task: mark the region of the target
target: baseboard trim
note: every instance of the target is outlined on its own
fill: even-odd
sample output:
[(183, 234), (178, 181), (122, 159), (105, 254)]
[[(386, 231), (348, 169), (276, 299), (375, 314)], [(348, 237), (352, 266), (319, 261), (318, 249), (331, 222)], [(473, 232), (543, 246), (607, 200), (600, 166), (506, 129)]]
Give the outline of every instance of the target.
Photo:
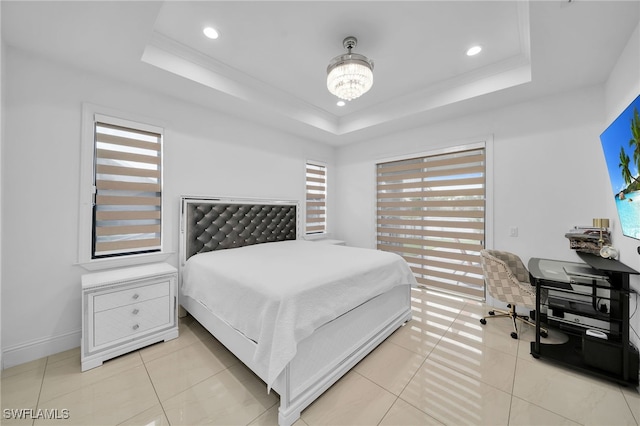
[(37, 339), (7, 348), (3, 348), (2, 353), (2, 369), (8, 368), (29, 362), (44, 357), (75, 348), (80, 346), (82, 331), (77, 330), (71, 332), (45, 338)]

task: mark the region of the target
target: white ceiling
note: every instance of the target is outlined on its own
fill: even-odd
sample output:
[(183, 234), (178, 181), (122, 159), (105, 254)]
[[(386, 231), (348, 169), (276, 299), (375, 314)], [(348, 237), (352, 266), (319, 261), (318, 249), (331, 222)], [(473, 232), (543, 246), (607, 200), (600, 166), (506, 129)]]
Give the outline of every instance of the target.
[[(640, 19), (640, 2), (636, 1), (431, 1), (237, 1), (99, 2), (95, 1), (33, 2), (1, 1), (3, 43), (79, 67), (285, 130), (305, 137), (338, 146), (402, 129), (580, 87), (603, 83)], [(346, 52), (341, 41), (352, 34), (360, 40), (354, 51), (375, 61), (373, 90), (343, 107), (336, 106), (337, 99), (326, 90), (326, 66), (333, 57)], [(209, 24), (221, 32), (218, 40), (205, 39), (201, 30)], [(467, 58), (465, 50), (476, 43), (484, 46), (481, 55)]]

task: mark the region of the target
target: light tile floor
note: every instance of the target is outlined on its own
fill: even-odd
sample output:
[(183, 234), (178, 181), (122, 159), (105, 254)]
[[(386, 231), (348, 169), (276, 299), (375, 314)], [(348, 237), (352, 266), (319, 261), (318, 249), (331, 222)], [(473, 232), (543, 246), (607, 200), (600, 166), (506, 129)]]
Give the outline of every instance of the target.
[[(531, 327), (522, 326), (519, 341), (510, 337), (510, 321), (496, 318), (481, 326), (478, 319), (489, 309), (482, 303), (414, 289), (412, 321), (401, 328), (303, 412), (296, 425), (565, 425), (638, 425), (640, 421), (640, 395), (637, 390), (590, 377), (531, 357), (528, 345), (534, 334)], [(278, 395), (266, 393), (265, 385), (195, 321), (188, 316), (181, 320), (179, 338), (145, 348), (106, 362), (103, 366), (80, 373), (79, 348), (4, 370), (1, 377), (2, 424), (111, 425), (273, 425), (277, 423)], [(67, 419), (8, 419), (7, 409), (33, 409), (36, 417), (40, 408)], [(561, 340), (563, 336), (553, 333), (548, 339)]]

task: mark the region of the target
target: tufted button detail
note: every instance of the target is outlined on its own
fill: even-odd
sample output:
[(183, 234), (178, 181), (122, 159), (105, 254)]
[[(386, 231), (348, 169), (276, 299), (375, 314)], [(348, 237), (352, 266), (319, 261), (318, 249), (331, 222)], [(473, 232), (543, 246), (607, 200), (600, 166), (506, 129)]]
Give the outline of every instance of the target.
[(290, 240), (296, 240), (296, 227), (297, 213), (295, 205), (263, 205), (233, 204), (214, 204), (204, 202), (200, 204), (193, 203), (188, 205), (187, 212), (187, 258), (195, 254), (208, 251), (238, 247), (267, 242)]

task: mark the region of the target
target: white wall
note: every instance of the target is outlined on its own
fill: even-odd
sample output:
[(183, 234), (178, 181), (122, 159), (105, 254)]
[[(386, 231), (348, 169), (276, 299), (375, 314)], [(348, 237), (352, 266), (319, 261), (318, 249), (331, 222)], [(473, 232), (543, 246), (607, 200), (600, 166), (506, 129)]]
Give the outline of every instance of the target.
[[(611, 219), (613, 244), (621, 250), (620, 261), (640, 271), (640, 257), (636, 250), (640, 241), (622, 236), (610, 190), (610, 185), (599, 136), (608, 125), (640, 92), (640, 34), (637, 28), (619, 59), (606, 85), (582, 89), (440, 123), (340, 148), (337, 153), (337, 178), (340, 183), (337, 196), (339, 223), (337, 236), (353, 246), (375, 247), (375, 163), (382, 160), (485, 139), (488, 134), (493, 138), (493, 187), (488, 189), (493, 215), (488, 221), (488, 246), (518, 253), (526, 263), (533, 257), (580, 261), (564, 235), (573, 225), (590, 225), (594, 217), (607, 217)], [(640, 308), (631, 321), (631, 326), (640, 334)], [(640, 277), (631, 278), (633, 288), (640, 291)], [(509, 237), (510, 227), (518, 227), (518, 237)], [(632, 331), (629, 338), (640, 348), (640, 341)], [(632, 312), (636, 303), (631, 302)]]
[(5, 82), (5, 138), (3, 147), (2, 214), (2, 348), (5, 367), (78, 346), (80, 342), (81, 315), (80, 276), (87, 271), (76, 265), (77, 253), (81, 119), (82, 102), (87, 102), (155, 119), (165, 124), (164, 221), (170, 225), (166, 234), (169, 249), (175, 252), (168, 261), (177, 266), (179, 203), (179, 195), (208, 195), (295, 199), (304, 200), (304, 163), (306, 159), (325, 161), (332, 168), (334, 152), (332, 148), (199, 107), (31, 56), (9, 47), (6, 52)]
[[(607, 212), (602, 206), (604, 194), (608, 194), (608, 179), (605, 167), (593, 167), (602, 163), (599, 136), (604, 124), (603, 113), (604, 97), (602, 87), (593, 87), (557, 95), (457, 119), (366, 142), (366, 150), (360, 145), (339, 149), (337, 156), (337, 169), (340, 185), (337, 196), (340, 208), (338, 214), (341, 220), (337, 235), (353, 246), (375, 247), (375, 194), (374, 165), (381, 160), (484, 140), (489, 140), (493, 156), (489, 159), (488, 180), (494, 183), (487, 186), (487, 247), (515, 252), (521, 256), (525, 264), (533, 257), (580, 261), (564, 235), (573, 225), (590, 225), (593, 217), (599, 217)], [(518, 237), (508, 236), (511, 227), (518, 227)], [(501, 306), (488, 296), (487, 302)]]
[[(486, 139), (493, 139), (493, 188), (489, 188), (494, 212), (492, 234), (487, 237), (494, 247), (519, 253), (526, 262), (531, 257), (548, 257), (571, 260), (578, 259), (563, 234), (573, 225), (590, 224), (592, 218), (602, 214), (601, 201), (592, 195), (607, 190), (606, 169), (594, 170), (592, 166), (601, 162), (601, 152), (598, 136), (603, 124), (603, 94), (601, 88), (594, 87), (444, 122), (366, 142), (366, 151), (363, 144), (338, 149), (337, 160), (338, 198), (340, 223), (338, 234), (350, 244), (373, 248), (375, 235), (375, 195), (374, 164), (381, 160)], [(519, 237), (509, 237), (510, 227), (519, 227)]]
[[(640, 93), (640, 23), (632, 35), (614, 67), (605, 85), (605, 110), (607, 127)], [(611, 217), (616, 225), (612, 231), (613, 245), (620, 249), (620, 260), (629, 266), (640, 271), (640, 240), (630, 238), (622, 235), (618, 220), (614, 199), (609, 196), (603, 201), (606, 209), (606, 217)], [(640, 308), (636, 305), (639, 301), (637, 292), (630, 304), (631, 311), (637, 308), (634, 316), (630, 322), (636, 333), (640, 334)], [(640, 276), (631, 276), (631, 286), (640, 293)], [(640, 348), (640, 338), (631, 331), (630, 336), (633, 343)], [(604, 158), (601, 162), (601, 167), (605, 167)]]

